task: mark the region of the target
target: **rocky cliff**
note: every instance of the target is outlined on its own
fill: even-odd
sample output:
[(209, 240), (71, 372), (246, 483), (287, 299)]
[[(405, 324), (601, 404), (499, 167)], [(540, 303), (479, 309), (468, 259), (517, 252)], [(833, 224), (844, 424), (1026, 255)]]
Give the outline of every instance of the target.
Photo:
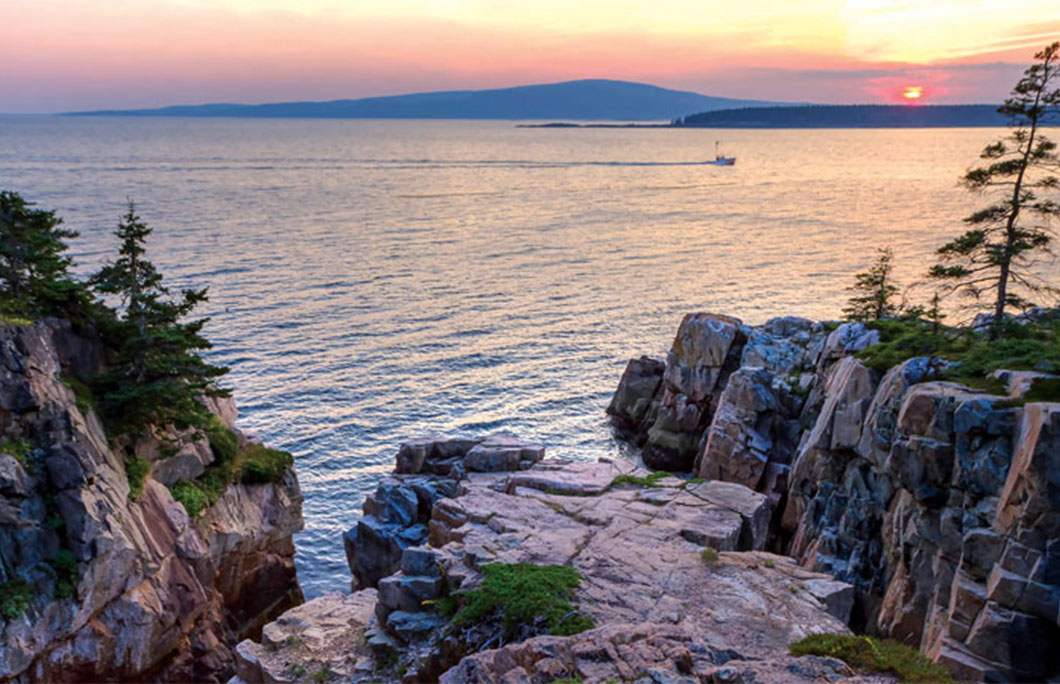
[(1060, 674), (1060, 610), (1060, 404), (1021, 402), (1039, 373), (998, 372), (1008, 391), (995, 395), (939, 379), (947, 364), (940, 359), (913, 358), (880, 375), (853, 355), (879, 341), (878, 333), (854, 322), (831, 328), (804, 319), (780, 318), (754, 328), (727, 316), (696, 314), (685, 317), (665, 361), (642, 357), (629, 362), (608, 412), (621, 432), (643, 444), (643, 461), (655, 468), (692, 470), (703, 478), (740, 483), (768, 496), (773, 506), (769, 549), (793, 556), (804, 568), (825, 572), (855, 587), (854, 625), (870, 632), (894, 637), (921, 649), (962, 679), (1001, 681), (1041, 681)]
[[(791, 642), (812, 633), (861, 631), (895, 638), (919, 649), (962, 680), (1040, 681), (1056, 677), (1060, 586), (1060, 405), (1021, 400), (1041, 374), (1000, 372), (1008, 391), (995, 395), (943, 380), (948, 365), (940, 359), (913, 358), (881, 374), (862, 363), (857, 354), (880, 341), (879, 333), (861, 324), (827, 325), (789, 316), (753, 328), (730, 316), (687, 315), (665, 361), (642, 356), (629, 362), (608, 410), (620, 434), (643, 446), (643, 461), (656, 469), (692, 471), (681, 476), (646, 470), (628, 461), (585, 463), (544, 459), (544, 448), (502, 434), (483, 439), (425, 439), (401, 445), (394, 470), (364, 503), (364, 514), (343, 540), (358, 591), (311, 600), (265, 627), (262, 642), (244, 641), (237, 649), (240, 682), (362, 681), (539, 682), (562, 680), (595, 682), (894, 681), (894, 673), (866, 675), (831, 657), (791, 655)], [(535, 593), (528, 567), (572, 570), (577, 581), (567, 586), (570, 605), (518, 622), (520, 596)], [(858, 637), (847, 643), (869, 650), (896, 647)], [(941, 676), (928, 662), (910, 681)], [(502, 568), (511, 585), (491, 584)], [(492, 608), (464, 613), (481, 600)]]
[[(279, 481), (262, 484), (231, 482), (193, 519), (166, 487), (203, 475), (216, 459), (208, 440), (193, 433), (164, 432), (120, 440), (109, 440), (83, 383), (100, 371), (107, 353), (93, 336), (77, 333), (67, 323), (51, 320), (29, 325), (0, 323), (0, 630), (0, 681), (226, 680), (234, 670), (233, 644), (258, 631), (263, 623), (302, 598), (294, 572), (292, 533), (302, 528), (301, 497), (294, 472), (288, 470)], [(250, 442), (235, 428), (235, 404), (221, 399), (210, 403), (220, 429), (242, 448)]]

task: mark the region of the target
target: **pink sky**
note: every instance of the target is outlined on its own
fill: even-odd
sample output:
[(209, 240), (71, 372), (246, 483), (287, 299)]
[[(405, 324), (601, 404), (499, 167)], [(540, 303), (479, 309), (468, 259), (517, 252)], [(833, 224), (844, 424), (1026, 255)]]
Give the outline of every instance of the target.
[(537, 0), (533, 3), (490, 0), (299, 0), (0, 0), (0, 112), (49, 112), (81, 109), (149, 107), (176, 104), (340, 99), (428, 90), (488, 88), (583, 78), (627, 79), (728, 97), (840, 103), (899, 102), (905, 86), (922, 85), (925, 102), (997, 102), (1005, 96), (1036, 49), (1060, 36), (1060, 4), (1052, 0), (757, 0), (751, 4), (697, 0), (658, 0), (648, 3), (625, 0)]

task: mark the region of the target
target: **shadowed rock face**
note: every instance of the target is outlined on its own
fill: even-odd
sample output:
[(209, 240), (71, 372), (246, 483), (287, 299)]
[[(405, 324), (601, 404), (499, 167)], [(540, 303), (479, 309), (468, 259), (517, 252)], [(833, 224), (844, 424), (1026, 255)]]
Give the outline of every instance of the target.
[[(718, 369), (707, 361), (726, 340), (720, 322), (689, 324), (708, 315), (697, 315), (684, 320), (665, 369), (666, 391), (645, 448), (645, 463), (668, 406), (695, 406), (700, 411), (681, 436), (685, 445), (700, 435), (696, 469), (699, 476), (736, 482), (768, 494), (774, 505), (775, 543), (806, 567), (825, 572), (856, 587), (855, 625), (915, 645), (964, 679), (1039, 681), (1060, 674), (1060, 655), (1047, 645), (1060, 643), (1060, 572), (1052, 571), (1060, 555), (1060, 496), (1056, 404), (1008, 405), (1001, 400), (1020, 398), (1041, 373), (999, 371), (996, 376), (1007, 385), (1008, 397), (998, 397), (937, 379), (945, 361), (915, 357), (879, 376), (853, 355), (879, 341), (879, 334), (858, 323), (842, 324), (826, 335), (819, 326), (796, 319), (777, 319), (746, 331), (739, 367), (714, 374), (687, 368)], [(627, 407), (645, 399), (624, 376), (618, 391)], [(697, 335), (708, 338), (690, 346), (685, 339)], [(709, 399), (699, 399), (716, 376)], [(708, 413), (711, 419), (692, 429)]]
[(618, 433), (642, 447), (647, 439), (647, 431), (657, 418), (663, 387), (663, 373), (666, 365), (661, 361), (645, 355), (629, 361), (620, 381), (619, 385), (606, 411)]
[[(1060, 664), (1046, 644), (1057, 643), (1060, 576), (1047, 580), (1051, 545), (1060, 531), (1060, 498), (1046, 494), (1057, 472), (1054, 420), (1060, 407), (1038, 403), (1012, 409), (998, 404), (1001, 399), (951, 383), (928, 381), (933, 371), (925, 359), (915, 359), (891, 370), (874, 392), (851, 375), (833, 377), (819, 421), (832, 419), (833, 439), (817, 429), (797, 457), (784, 523), (795, 533), (791, 552), (807, 565), (854, 583), (858, 590), (858, 609), (868, 628), (920, 647), (960, 678), (1037, 681), (1055, 674)], [(849, 425), (835, 429), (840, 413), (828, 409), (846, 405)]]
[[(111, 448), (96, 414), (83, 401), (80, 408), (67, 378), (86, 379), (101, 368), (103, 349), (93, 338), (77, 336), (64, 322), (48, 321), (29, 326), (0, 325), (0, 444), (28, 444), (29, 454), (0, 453), (0, 582), (25, 581), (33, 597), (24, 615), (0, 619), (0, 680), (95, 681), (138, 679), (219, 681), (234, 672), (233, 645), (301, 598), (294, 571), (292, 533), (302, 527), (300, 491), (293, 471), (279, 484), (229, 486), (198, 520), (190, 520), (162, 482), (200, 472), (214, 458), (205, 442), (186, 435), (151, 435), (139, 440), (134, 451), (151, 462), (152, 475), (146, 478), (141, 496), (133, 502), (121, 452)], [(75, 558), (72, 596), (56, 597), (60, 550)], [(230, 401), (211, 401), (211, 408), (224, 425), (234, 427), (235, 407)], [(179, 442), (176, 454), (159, 450), (160, 436)]]
[(544, 448), (539, 445), (522, 442), (506, 434), (498, 434), (483, 438), (428, 438), (403, 443), (398, 452), (394, 474), (383, 480), (365, 501), (362, 518), (342, 536), (348, 563), (359, 587), (376, 587), (379, 581), (395, 572), (399, 568), (404, 550), (426, 543), (434, 503), (443, 498), (455, 496), (459, 491), (459, 482), (469, 472), (516, 471), (527, 468), (544, 457)]

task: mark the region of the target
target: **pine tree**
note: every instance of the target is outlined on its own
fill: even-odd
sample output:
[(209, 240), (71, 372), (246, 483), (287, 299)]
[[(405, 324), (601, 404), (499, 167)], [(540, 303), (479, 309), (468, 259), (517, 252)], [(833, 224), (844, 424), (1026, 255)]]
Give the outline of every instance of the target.
[(136, 214), (132, 202), (115, 232), (120, 241), (118, 259), (95, 274), (91, 281), (99, 293), (118, 297), (119, 319), (109, 334), (117, 351), (117, 361), (101, 380), (104, 410), (121, 429), (135, 429), (149, 424), (205, 427), (208, 416), (201, 402), (203, 396), (227, 395), (215, 383), (229, 369), (208, 364), (200, 354), (212, 346), (200, 333), (207, 319), (182, 322), (199, 304), (207, 300), (207, 290), (182, 290), (177, 297), (171, 297), (162, 276), (146, 257), (146, 241), (152, 231)]
[(990, 298), (993, 311), (990, 339), (998, 338), (1007, 307), (1027, 308), (1033, 305), (1027, 297), (1057, 291), (1033, 272), (1039, 257), (1049, 254), (1053, 236), (1048, 222), (1060, 214), (1060, 204), (1042, 194), (1060, 189), (1060, 180), (1052, 174), (1060, 165), (1056, 144), (1042, 135), (1038, 128), (1060, 107), (1060, 63), (1060, 42), (1054, 42), (1035, 55), (1036, 63), (1029, 67), (998, 111), (1007, 116), (1016, 128), (1005, 138), (988, 145), (979, 156), (990, 164), (967, 171), (962, 181), (971, 191), (995, 194), (995, 203), (963, 219), (970, 227), (966, 232), (938, 249), (939, 262), (929, 270), (929, 277), (945, 282), (947, 293), (957, 292), (978, 302), (985, 296)]
[(898, 308), (893, 300), (899, 288), (892, 284), (893, 252), (891, 248), (877, 249), (879, 255), (875, 264), (867, 271), (855, 275), (855, 284), (847, 289), (858, 294), (848, 300), (848, 306), (843, 310), (848, 320), (855, 321), (871, 321), (893, 316), (898, 313)]
[(0, 313), (21, 316), (37, 316), (56, 315), (79, 319), (90, 306), (90, 296), (84, 285), (74, 280), (68, 271), (73, 261), (65, 254), (67, 240), (78, 236), (77, 232), (63, 228), (61, 219), (55, 216), (55, 212), (36, 209), (18, 193), (0, 190)]

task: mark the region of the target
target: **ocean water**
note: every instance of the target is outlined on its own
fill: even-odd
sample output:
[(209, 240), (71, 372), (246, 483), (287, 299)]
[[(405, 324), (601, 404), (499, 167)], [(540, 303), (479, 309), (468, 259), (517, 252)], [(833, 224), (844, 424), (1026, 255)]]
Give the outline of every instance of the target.
[[(551, 455), (591, 459), (622, 454), (602, 413), (629, 356), (665, 352), (682, 314), (699, 309), (727, 313), (756, 324), (778, 314), (838, 318), (854, 273), (871, 263), (876, 246), (894, 247), (899, 279), (909, 284), (925, 271), (935, 247), (962, 229), (961, 218), (982, 202), (959, 187), (956, 179), (1000, 131), (984, 129), (916, 130), (783, 130), (525, 129), (507, 122), (300, 120), (93, 119), (0, 117), (0, 188), (16, 189), (46, 208), (54, 208), (82, 235), (71, 244), (83, 272), (97, 268), (115, 248), (111, 232), (130, 197), (155, 231), (149, 252), (172, 286), (210, 286), (212, 360), (232, 367), (228, 380), (240, 405), (240, 427), (294, 453), (304, 494), (306, 529), (296, 537), (299, 577), (309, 597), (350, 586), (340, 535), (357, 520), (362, 499), (388, 469), (401, 440), (428, 434), (508, 432), (546, 444)], [(718, 140), (738, 160), (734, 167), (704, 166)]]

